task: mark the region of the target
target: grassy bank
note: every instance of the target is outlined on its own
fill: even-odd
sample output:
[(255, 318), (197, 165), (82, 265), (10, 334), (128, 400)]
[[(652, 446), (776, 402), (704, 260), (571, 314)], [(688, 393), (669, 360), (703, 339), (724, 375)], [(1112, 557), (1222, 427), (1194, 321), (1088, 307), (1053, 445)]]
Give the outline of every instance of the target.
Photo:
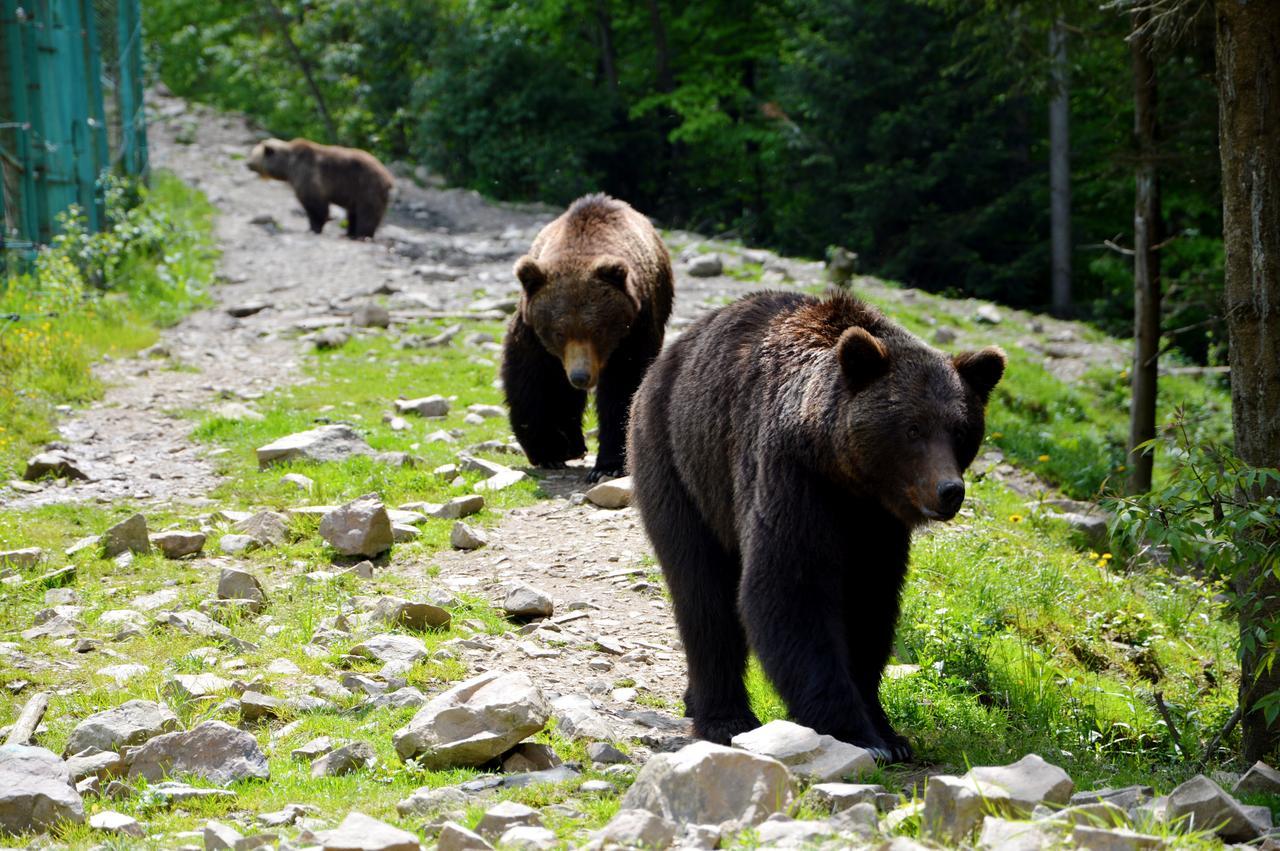
[(54, 437), (56, 406), (82, 404), (99, 396), (102, 388), (90, 369), (103, 356), (132, 353), (155, 342), (158, 328), (169, 325), (202, 301), (214, 275), (216, 256), (212, 234), (213, 208), (200, 192), (162, 171), (131, 200), (123, 187), (114, 184), (107, 193), (109, 226), (101, 233), (88, 234), (73, 216), (61, 237), (41, 252), (32, 271), (0, 281), (0, 479), (19, 474), (30, 452)]

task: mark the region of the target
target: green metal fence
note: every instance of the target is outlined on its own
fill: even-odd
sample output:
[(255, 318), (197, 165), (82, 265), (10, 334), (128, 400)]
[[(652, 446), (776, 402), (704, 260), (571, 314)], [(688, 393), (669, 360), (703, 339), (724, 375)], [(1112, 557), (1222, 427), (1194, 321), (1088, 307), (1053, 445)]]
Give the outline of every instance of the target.
[(26, 251), (49, 241), (56, 232), (58, 214), (75, 204), (84, 212), (91, 230), (103, 225), (102, 178), (111, 171), (144, 178), (148, 168), (142, 89), (142, 51), (139, 0), (0, 0), (0, 212), (2, 219), (0, 262), (11, 250)]

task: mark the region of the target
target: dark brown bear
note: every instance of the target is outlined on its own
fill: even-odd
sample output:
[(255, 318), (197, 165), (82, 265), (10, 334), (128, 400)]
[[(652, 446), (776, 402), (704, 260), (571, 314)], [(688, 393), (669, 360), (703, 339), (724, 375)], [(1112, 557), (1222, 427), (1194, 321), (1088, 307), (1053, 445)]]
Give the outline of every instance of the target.
[(599, 193), (581, 198), (537, 235), (528, 254), (515, 263), (514, 271), (523, 288), (522, 300), (506, 334), (502, 373), (513, 431), (532, 464), (553, 469), (585, 454), (582, 421), (588, 390), (595, 387), (599, 425), (599, 453), (588, 481), (624, 474), (626, 463), (625, 439), (630, 402), (645, 372), (662, 347), (664, 330), (674, 300), (669, 252), (648, 220), (625, 203)]
[(750, 647), (798, 723), (871, 750), (883, 761), (908, 759), (911, 747), (889, 724), (877, 696), (881, 675), (890, 653), (913, 528), (931, 520), (947, 520), (958, 512), (966, 490), (960, 476), (974, 458), (984, 432), (984, 409), (989, 394), (1004, 372), (1005, 355), (993, 347), (948, 358), (850, 295), (821, 300), (797, 294), (759, 293), (706, 316), (679, 337), (654, 363), (635, 399), (630, 432), (634, 496), (669, 586), (689, 668), (685, 705), (698, 736), (721, 743), (757, 725), (742, 681)]
[(248, 168), (265, 177), (288, 182), (306, 212), (311, 230), (320, 234), (329, 216), (329, 205), (334, 204), (347, 210), (347, 235), (352, 238), (372, 238), (386, 211), (394, 182), (392, 175), (374, 156), (359, 149), (317, 144), (300, 138), (287, 142), (273, 138), (257, 143), (248, 160)]

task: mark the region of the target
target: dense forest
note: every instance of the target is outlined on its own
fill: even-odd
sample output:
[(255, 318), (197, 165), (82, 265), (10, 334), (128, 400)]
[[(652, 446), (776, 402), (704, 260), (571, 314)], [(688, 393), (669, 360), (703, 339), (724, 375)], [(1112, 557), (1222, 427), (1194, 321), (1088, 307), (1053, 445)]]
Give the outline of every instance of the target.
[(696, 3), (547, 0), (526, 3), (321, 0), (261, 3), (168, 0), (149, 4), (146, 16), (153, 67), (174, 91), (258, 116), (267, 132), (369, 148), (385, 158), (423, 164), (449, 181), (497, 198), (561, 203), (600, 188), (629, 200), (667, 227), (685, 227), (818, 258), (833, 244), (858, 252), (862, 270), (926, 289), (1045, 309), (1051, 305), (1050, 106), (1065, 95), (1070, 157), (1070, 312), (1118, 334), (1132, 333), (1134, 172), (1139, 164), (1154, 166), (1160, 184), (1164, 346), (1204, 363), (1224, 358), (1218, 305), (1223, 263), (1212, 20), (1203, 3), (1182, 3), (1144, 34), (1154, 63), (1149, 95), (1156, 108), (1154, 146), (1135, 142), (1132, 4), (1036, 0), (722, 0)]

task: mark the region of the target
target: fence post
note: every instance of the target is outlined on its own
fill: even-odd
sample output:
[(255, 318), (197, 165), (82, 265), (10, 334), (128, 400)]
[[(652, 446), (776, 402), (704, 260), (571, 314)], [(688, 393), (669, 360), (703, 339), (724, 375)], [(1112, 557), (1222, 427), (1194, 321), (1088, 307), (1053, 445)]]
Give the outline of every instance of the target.
[(117, 14), (118, 36), (118, 99), (122, 123), (121, 160), (125, 174), (146, 179), (149, 167), (142, 79), (142, 38), (140, 12), (140, 0), (118, 0)]

